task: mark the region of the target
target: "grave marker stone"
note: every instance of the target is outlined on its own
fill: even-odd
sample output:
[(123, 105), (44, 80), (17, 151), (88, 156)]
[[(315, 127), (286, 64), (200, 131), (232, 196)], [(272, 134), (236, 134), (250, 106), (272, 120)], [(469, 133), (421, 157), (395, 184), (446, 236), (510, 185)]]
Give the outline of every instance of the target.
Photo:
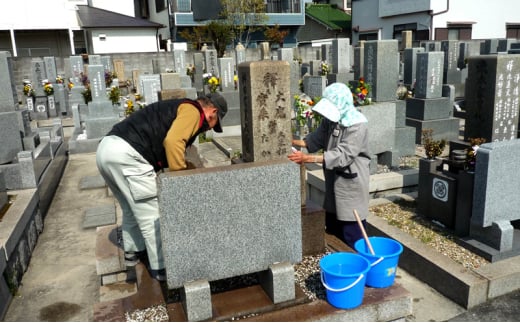
[(270, 45), (268, 42), (261, 42), (260, 44), (261, 60), (271, 60), (271, 56)]
[(83, 72), (84, 74), (84, 69), (83, 60), (81, 56), (70, 56), (70, 63), (71, 73), (70, 77), (75, 86), (82, 85), (81, 80), (81, 76)]
[(186, 66), (185, 51), (183, 50), (174, 50), (173, 52), (174, 68), (175, 72), (176, 72), (181, 75), (186, 75)]
[(15, 111), (18, 103), (13, 73), (12, 60), (10, 52), (4, 51), (0, 51), (0, 113), (2, 112)]
[(339, 38), (332, 40), (332, 55), (330, 63), (332, 64), (332, 72), (337, 74), (340, 73), (349, 73), (351, 68), (350, 57), (351, 48), (350, 47), (350, 38)]
[(125, 72), (124, 61), (119, 59), (115, 60), (114, 61), (114, 70), (120, 82), (125, 82), (126, 80)]
[(217, 51), (214, 49), (209, 49), (205, 51), (204, 50), (204, 55), (205, 69), (206, 73), (210, 73), (214, 76), (219, 77), (218, 70)]
[(142, 78), (144, 76), (141, 76), (142, 79), (141, 81), (143, 90), (143, 94), (145, 102), (148, 104), (150, 104), (158, 101), (158, 93), (161, 89), (161, 85), (159, 77), (159, 75), (155, 75), (156, 77), (149, 78), (147, 77)]
[(220, 83), (222, 91), (229, 91), (234, 90), (234, 74), (235, 68), (233, 64), (233, 59), (230, 57), (221, 57), (223, 58), (218, 58), (219, 70), (220, 79)]
[(323, 76), (309, 76), (309, 75), (303, 77), (303, 92), (307, 94), (309, 97), (313, 98), (317, 97), (321, 97), (322, 93), (325, 88), (327, 83), (327, 79)]
[(280, 60), (284, 60), (289, 62), (293, 61), (294, 57), (293, 50), (292, 48), (279, 48), (278, 51), (278, 59)]
[(424, 48), (406, 48), (404, 51), (404, 66), (403, 81), (405, 85), (412, 86), (414, 85), (416, 77), (417, 55), (417, 53), (424, 52)]
[(99, 55), (94, 55), (90, 54), (88, 57), (89, 66), (90, 65), (103, 65), (101, 60), (101, 56)]
[(466, 91), (473, 94), (466, 97), (466, 120), (464, 137), (467, 142), (471, 138), (485, 137), (486, 142), (509, 140), (517, 138), (518, 126), (518, 109), (520, 102), (520, 54), (502, 54), (498, 55), (482, 55), (468, 58), (468, 77), (466, 83)]
[(236, 47), (235, 50), (235, 56), (236, 66), (237, 66), (241, 63), (246, 61), (246, 51), (244, 46), (239, 42)]
[(364, 45), (364, 77), (366, 82), (371, 85), (372, 93), (372, 100), (377, 102), (386, 101), (394, 101), (396, 98), (396, 91), (399, 78), (399, 65), (398, 40), (381, 40), (379, 41), (366, 41)]
[(55, 85), (57, 76), (56, 62), (55, 57), (51, 56), (53, 57), (44, 57), (44, 62), (46, 78), (49, 82)]
[(438, 98), (442, 96), (442, 77), (444, 56), (444, 52), (417, 52), (416, 56), (417, 61), (415, 91), (415, 97), (425, 99)]
[(177, 89), (181, 88), (181, 84), (180, 77), (179, 73), (162, 73), (160, 74), (161, 86), (161, 90), (172, 89)]
[(289, 63), (285, 61), (264, 61), (246, 62), (239, 65), (238, 70), (240, 93), (242, 148), (243, 160), (247, 162), (263, 161), (277, 159), (284, 159), (291, 150), (291, 141), (292, 137), (291, 124), (292, 100), (290, 96), (289, 71)]
[(194, 67), (195, 69), (193, 79), (193, 85), (198, 92), (202, 92), (204, 84), (203, 83), (204, 60), (204, 57), (202, 53), (194, 53), (193, 55)]

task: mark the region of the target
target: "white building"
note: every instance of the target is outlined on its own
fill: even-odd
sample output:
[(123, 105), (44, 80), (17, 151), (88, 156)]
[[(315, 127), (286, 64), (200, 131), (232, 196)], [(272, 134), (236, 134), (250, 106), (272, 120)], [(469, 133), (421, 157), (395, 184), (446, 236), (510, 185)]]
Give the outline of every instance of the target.
[(352, 43), (357, 44), (359, 40), (400, 39), (402, 30), (412, 30), (413, 40), (417, 43), (422, 40), (458, 40), (500, 38), (520, 38), (520, 0), (497, 0), (493, 1), (481, 0), (368, 0), (352, 0)]
[(135, 17), (134, 0), (53, 0), (49, 1), (35, 0), (10, 1), (0, 12), (0, 50), (11, 52), (13, 56), (65, 56), (86, 53), (96, 54), (107, 53), (142, 52), (158, 52), (157, 30), (163, 26), (159, 24)]

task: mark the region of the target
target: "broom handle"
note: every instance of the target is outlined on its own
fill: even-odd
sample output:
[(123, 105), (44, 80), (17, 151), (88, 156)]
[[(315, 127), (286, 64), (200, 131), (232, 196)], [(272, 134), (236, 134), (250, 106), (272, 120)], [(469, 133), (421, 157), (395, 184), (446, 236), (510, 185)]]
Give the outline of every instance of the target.
[(363, 236), (370, 251), (372, 255), (375, 255), (375, 253), (371, 244), (365, 231), (364, 227), (358, 214), (356, 210), (354, 209), (353, 211), (359, 226), (362, 232)]

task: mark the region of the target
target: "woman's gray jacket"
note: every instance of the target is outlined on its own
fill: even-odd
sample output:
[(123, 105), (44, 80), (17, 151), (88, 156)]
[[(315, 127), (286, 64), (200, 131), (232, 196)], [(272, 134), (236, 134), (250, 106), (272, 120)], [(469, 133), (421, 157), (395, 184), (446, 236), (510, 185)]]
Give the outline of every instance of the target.
[(311, 153), (324, 149), (324, 158), (323, 167), (325, 179), (325, 198), (323, 207), (328, 212), (336, 213), (339, 221), (356, 221), (353, 210), (357, 211), (361, 219), (366, 219), (368, 215), (369, 191), (369, 168), (370, 160), (368, 148), (368, 123), (359, 123), (346, 128), (324, 118), (319, 127), (305, 138), (307, 150)]

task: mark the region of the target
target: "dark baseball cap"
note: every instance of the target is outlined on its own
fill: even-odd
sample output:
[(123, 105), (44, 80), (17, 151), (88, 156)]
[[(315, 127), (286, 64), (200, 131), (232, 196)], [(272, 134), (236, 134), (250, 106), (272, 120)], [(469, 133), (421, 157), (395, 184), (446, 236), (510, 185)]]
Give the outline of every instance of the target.
[(228, 109), (227, 108), (227, 103), (223, 96), (216, 92), (214, 93), (213, 93), (206, 94), (207, 99), (208, 97), (212, 103), (218, 110), (217, 114), (218, 116), (218, 121), (214, 128), (213, 129), (214, 131), (219, 133), (223, 132), (221, 124), (222, 120), (226, 114)]

